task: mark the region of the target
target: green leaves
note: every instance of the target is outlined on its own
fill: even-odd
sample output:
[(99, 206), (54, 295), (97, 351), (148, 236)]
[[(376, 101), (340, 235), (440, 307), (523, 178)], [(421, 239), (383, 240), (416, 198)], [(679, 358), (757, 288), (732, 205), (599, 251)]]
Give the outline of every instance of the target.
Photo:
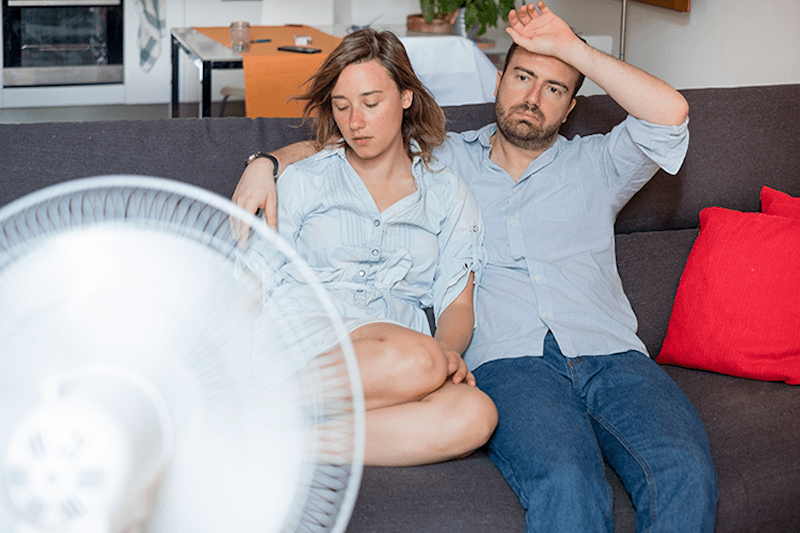
[(465, 7), (465, 22), (468, 29), (477, 24), (481, 25), (477, 35), (485, 34), (487, 26), (496, 26), (500, 17), (506, 21), (510, 10), (514, 8), (514, 0), (420, 0), (421, 8), (426, 20), (430, 22), (435, 18), (443, 18), (460, 8)]
[(469, 0), (420, 0), (421, 8), (426, 20), (430, 22), (434, 18), (444, 18), (466, 4)]

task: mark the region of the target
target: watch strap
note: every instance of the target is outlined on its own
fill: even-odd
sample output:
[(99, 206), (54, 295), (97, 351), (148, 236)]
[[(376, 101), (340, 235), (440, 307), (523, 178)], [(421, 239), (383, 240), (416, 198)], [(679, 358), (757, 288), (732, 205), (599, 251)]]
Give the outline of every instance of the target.
[(245, 164), (245, 168), (251, 163), (255, 160), (259, 158), (265, 158), (270, 160), (273, 164), (274, 171), (273, 172), (273, 178), (275, 182), (277, 182), (279, 173), (279, 166), (277, 158), (271, 154), (258, 151), (248, 157)]

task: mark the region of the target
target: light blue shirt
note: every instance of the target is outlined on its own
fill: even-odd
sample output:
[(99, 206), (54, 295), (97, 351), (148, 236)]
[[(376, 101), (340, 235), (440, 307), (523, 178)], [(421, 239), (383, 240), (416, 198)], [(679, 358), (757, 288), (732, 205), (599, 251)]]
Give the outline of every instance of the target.
[(476, 131), (448, 135), (448, 141), (435, 152), (437, 159), (463, 176), (479, 203), (486, 229), (487, 262), (477, 289), (476, 314), (479, 326), (464, 357), (471, 370), (490, 360), (529, 355), (542, 356), (544, 336), (551, 329), (565, 356), (601, 355), (636, 350), (647, 353), (645, 346), (637, 336), (637, 321), (618, 276), (615, 253), (614, 224), (618, 212), (660, 167), (672, 174), (679, 170), (688, 146), (688, 121), (677, 127), (657, 126), (630, 116), (606, 135), (577, 136), (570, 141), (560, 135), (554, 145), (530, 163), (518, 183), (489, 158), (495, 123)]
[(323, 151), (286, 169), (277, 184), (279, 202), (278, 223), (279, 233), (298, 251), (333, 297), (335, 306), (343, 318), (366, 318), (391, 319), (420, 332), (431, 333), (424, 307), (433, 307), (436, 318), (453, 302), (466, 285), (471, 270), (478, 280), (485, 256), (481, 215), (470, 189), (457, 174), (435, 163), (434, 171), (428, 169), (418, 157), (413, 160), (412, 169), (417, 191), (380, 212), (366, 186), (347, 160), (343, 148)]

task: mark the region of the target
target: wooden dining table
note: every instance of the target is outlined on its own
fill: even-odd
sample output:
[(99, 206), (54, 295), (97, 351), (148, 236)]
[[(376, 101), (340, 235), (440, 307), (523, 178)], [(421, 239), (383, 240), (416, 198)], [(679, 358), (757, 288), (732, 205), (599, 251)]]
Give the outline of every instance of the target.
[[(211, 85), (212, 71), (216, 69), (244, 69), (246, 111), (248, 117), (302, 117), (302, 102), (291, 99), (304, 91), (303, 85), (312, 75), (341, 40), (310, 26), (300, 25), (252, 26), (250, 30), (251, 43), (248, 52), (237, 53), (230, 49), (230, 27), (209, 27), (175, 28), (171, 29), (172, 45), (172, 117), (178, 116), (179, 88), (179, 53), (182, 49), (201, 71), (201, 117), (211, 116)], [(280, 46), (295, 45), (295, 36), (306, 36), (311, 38), (310, 48), (319, 48), (321, 52), (311, 54), (277, 50)]]

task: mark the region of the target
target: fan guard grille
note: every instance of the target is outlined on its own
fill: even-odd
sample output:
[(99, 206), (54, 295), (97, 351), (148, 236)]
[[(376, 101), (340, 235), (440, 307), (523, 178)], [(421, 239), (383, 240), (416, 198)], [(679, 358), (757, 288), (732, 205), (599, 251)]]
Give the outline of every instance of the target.
[[(24, 470), (10, 464), (9, 432), (41, 401), (42, 381), (111, 366), (136, 372), (157, 387), (171, 410), (175, 437), (173, 456), (160, 480), (145, 531), (260, 531), (343, 532), (346, 526), (360, 483), (364, 433), (363, 399), (354, 354), (330, 301), (306, 264), (262, 222), (228, 201), (196, 187), (157, 178), (112, 176), (73, 181), (44, 189), (0, 209), (0, 350), (4, 372), (0, 372), (0, 465), (5, 495), (0, 498), (0, 532), (12, 531), (26, 517), (12, 497), (26, 481)], [(268, 246), (270, 255), (280, 257), (305, 284), (303, 295), (313, 294), (341, 340), (337, 347), (317, 357), (253, 347), (252, 340), (262, 293), (241, 259), (255, 243)], [(285, 317), (268, 335), (302, 337), (304, 325)], [(277, 383), (268, 371), (279, 357), (300, 357)], [(83, 517), (61, 517), (64, 524), (77, 524)]]

